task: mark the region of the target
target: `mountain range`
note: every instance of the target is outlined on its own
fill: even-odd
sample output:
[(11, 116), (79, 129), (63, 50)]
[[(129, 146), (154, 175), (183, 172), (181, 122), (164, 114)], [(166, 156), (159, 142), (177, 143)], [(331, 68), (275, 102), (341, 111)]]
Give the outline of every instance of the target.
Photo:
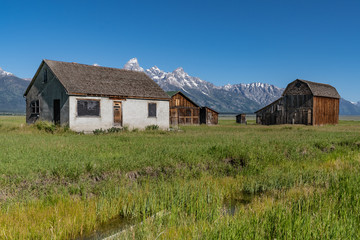
[[(222, 86), (216, 86), (211, 83), (196, 77), (191, 76), (185, 72), (183, 68), (179, 67), (172, 72), (167, 72), (160, 70), (157, 66), (147, 69), (143, 69), (139, 64), (136, 58), (133, 58), (124, 65), (124, 69), (144, 72), (157, 83), (160, 87), (166, 91), (181, 91), (185, 94), (200, 106), (207, 106), (221, 113), (252, 113), (257, 110), (276, 100), (280, 97), (284, 89), (265, 83), (237, 84), (229, 84)], [(31, 79), (23, 79), (18, 77), (11, 73), (7, 72), (0, 68), (0, 112), (25, 113), (25, 101), (23, 95)], [(352, 103), (342, 98), (340, 104), (340, 115), (360, 115), (360, 102), (356, 103)]]
[(0, 68), (0, 112), (25, 113), (25, 100), (23, 97), (24, 92), (28, 85), (29, 85), (30, 81), (17, 77), (11, 73), (7, 72)]
[[(224, 86), (216, 86), (213, 84), (196, 77), (189, 76), (182, 68), (178, 68), (171, 72), (165, 72), (161, 70), (156, 66), (145, 70), (140, 66), (136, 58), (133, 58), (124, 65), (124, 69), (144, 72), (157, 83), (160, 87), (166, 91), (182, 91), (195, 102), (201, 106), (207, 106), (216, 110), (222, 113), (238, 113), (240, 112), (251, 113), (271, 103), (280, 97), (284, 89), (265, 83), (237, 84), (228, 84)], [(360, 102), (356, 103), (352, 103), (344, 99), (340, 99), (340, 115), (360, 115)]]

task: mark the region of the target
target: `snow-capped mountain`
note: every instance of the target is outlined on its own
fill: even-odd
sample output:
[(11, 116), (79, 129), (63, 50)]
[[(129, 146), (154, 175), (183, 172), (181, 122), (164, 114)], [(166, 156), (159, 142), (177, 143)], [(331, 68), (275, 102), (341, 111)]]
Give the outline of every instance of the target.
[[(284, 89), (265, 83), (237, 84), (232, 85), (228, 84), (224, 86), (216, 86), (211, 83), (196, 77), (191, 76), (185, 72), (183, 68), (178, 68), (172, 72), (165, 72), (155, 66), (149, 69), (144, 70), (139, 64), (136, 58), (132, 58), (123, 68), (127, 69), (144, 72), (162, 87), (166, 91), (182, 91), (200, 106), (207, 106), (216, 110), (222, 113), (227, 112), (238, 113), (240, 112), (251, 113), (272, 102), (280, 97)], [(15, 75), (0, 68), (0, 112), (25, 112), (25, 100), (22, 95), (29, 84), (31, 79), (23, 79), (16, 76)], [(340, 103), (340, 115), (360, 115), (360, 102), (353, 103), (341, 98)]]
[(141, 68), (136, 58), (132, 58), (129, 62), (125, 64), (124, 69), (139, 71), (144, 72), (157, 83), (160, 87), (166, 91), (182, 91), (198, 104), (211, 107), (220, 112), (246, 112), (250, 113), (270, 103), (280, 97), (283, 89), (277, 87), (272, 85), (261, 83), (227, 85), (219, 87), (211, 83), (196, 77), (191, 76), (185, 72), (183, 68), (179, 67), (172, 72), (166, 72), (161, 70), (156, 66), (145, 70)]
[(139, 71), (142, 72), (145, 70), (139, 66), (137, 58), (133, 58), (131, 59), (124, 65), (124, 69), (135, 71)]
[[(185, 72), (183, 68), (179, 67), (172, 72), (167, 72), (163, 71), (156, 66), (145, 70), (140, 66), (136, 58), (132, 58), (129, 62), (125, 64), (124, 68), (130, 70), (140, 71), (144, 72), (157, 83), (160, 87), (166, 91), (182, 91), (200, 106), (207, 106), (223, 113), (228, 112), (236, 113), (240, 112), (251, 113), (271, 103), (280, 97), (284, 89), (265, 83), (237, 84), (228, 84), (220, 87), (196, 77), (191, 76)], [(340, 104), (340, 114), (345, 115), (360, 115), (360, 102), (356, 103), (352, 103), (344, 99), (341, 99)]]
[(25, 112), (25, 99), (23, 98), (23, 94), (25, 90), (29, 84), (29, 81), (16, 77), (15, 75), (0, 68), (0, 112)]
[(234, 85), (228, 84), (222, 87), (228, 91), (232, 91), (239, 94), (243, 94), (246, 97), (256, 102), (261, 105), (265, 105), (270, 103), (279, 98), (284, 90), (284, 89), (277, 87), (276, 86), (264, 83), (253, 83), (249, 84), (236, 84)]
[(360, 105), (356, 103), (348, 101), (342, 98), (340, 100), (340, 115), (360, 115)]
[(0, 77), (11, 76), (13, 76), (13, 74), (9, 72), (5, 71), (0, 67)]

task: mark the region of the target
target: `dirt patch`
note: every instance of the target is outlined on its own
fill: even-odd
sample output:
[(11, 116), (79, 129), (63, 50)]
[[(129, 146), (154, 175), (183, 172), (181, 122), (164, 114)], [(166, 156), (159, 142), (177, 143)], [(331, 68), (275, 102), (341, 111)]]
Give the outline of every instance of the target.
[(137, 171), (131, 171), (132, 172), (128, 172), (126, 175), (129, 179), (134, 180), (135, 180), (140, 177), (140, 173)]
[(245, 159), (241, 158), (227, 158), (223, 160), (224, 163), (230, 165), (235, 168), (239, 168), (242, 167), (240, 168), (246, 167), (246, 163)]

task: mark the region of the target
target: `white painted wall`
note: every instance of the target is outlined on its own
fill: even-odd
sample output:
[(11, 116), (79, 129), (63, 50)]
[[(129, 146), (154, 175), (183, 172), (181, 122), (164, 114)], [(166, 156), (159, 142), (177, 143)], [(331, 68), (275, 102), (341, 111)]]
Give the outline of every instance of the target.
[[(123, 116), (123, 126), (127, 126), (131, 129), (136, 128), (143, 129), (149, 125), (159, 125), (160, 129), (167, 130), (169, 127), (169, 101), (155, 101), (149, 100), (129, 99), (125, 99), (127, 100), (122, 102)], [(157, 117), (148, 117), (148, 103), (157, 103)]]
[[(113, 127), (113, 100), (103, 97), (85, 97), (69, 96), (69, 126), (71, 130), (78, 131), (91, 132), (96, 129), (108, 129)], [(127, 126), (130, 130), (135, 128), (142, 129), (149, 125), (158, 125), (160, 129), (167, 130), (169, 127), (169, 101), (155, 101), (149, 100), (127, 99), (122, 102), (122, 108), (123, 126)], [(100, 117), (77, 117), (77, 99), (100, 99)], [(148, 103), (157, 103), (157, 117), (148, 117)]]
[[(113, 101), (108, 98), (96, 97), (85, 97), (69, 96), (69, 127), (73, 130), (79, 132), (83, 131), (86, 132), (91, 132), (96, 129), (107, 129), (113, 127)], [(100, 99), (100, 117), (93, 116), (85, 117), (77, 117), (77, 99)]]

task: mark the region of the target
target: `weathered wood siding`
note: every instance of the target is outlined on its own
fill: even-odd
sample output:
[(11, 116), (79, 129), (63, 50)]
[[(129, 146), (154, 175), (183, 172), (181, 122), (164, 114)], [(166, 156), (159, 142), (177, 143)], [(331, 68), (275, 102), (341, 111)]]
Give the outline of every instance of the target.
[(236, 123), (245, 124), (247, 123), (246, 118), (246, 114), (238, 114), (236, 117)]
[(282, 123), (289, 124), (297, 124), (312, 125), (312, 118), (313, 110), (312, 112), (313, 104), (313, 97), (310, 95), (287, 95), (283, 97), (284, 101), (283, 116), (285, 118)]
[(179, 93), (178, 93), (171, 97), (170, 104), (170, 124), (172, 125), (185, 124), (198, 124), (200, 123), (199, 118), (200, 112), (200, 108), (194, 104), (181, 94)]
[(312, 112), (313, 103), (311, 95), (286, 95), (261, 110), (257, 112), (257, 116), (256, 120), (258, 124), (268, 125), (281, 124), (299, 124), (312, 125), (313, 123), (312, 118), (313, 110)]
[(257, 124), (267, 125), (282, 124), (285, 122), (286, 116), (286, 112), (282, 110), (284, 105), (284, 100), (285, 99), (281, 98), (264, 108), (257, 112), (256, 116), (256, 120)]
[(338, 124), (339, 120), (339, 99), (323, 97), (314, 97), (314, 112), (313, 119), (314, 125), (334, 124)]
[(309, 87), (305, 84), (300, 81), (295, 81), (291, 83), (290, 83), (284, 91), (283, 95), (312, 95), (312, 93)]
[(200, 122), (201, 124), (214, 125), (218, 124), (218, 113), (215, 111), (207, 107), (202, 107), (200, 110)]
[[(314, 125), (333, 124), (337, 124), (339, 119), (339, 97), (340, 97), (335, 89), (329, 85), (315, 83), (298, 79), (288, 85), (284, 92), (282, 97), (276, 101), (262, 109), (256, 112), (256, 120), (258, 124), (270, 125), (275, 124), (297, 124)], [(312, 84), (312, 89), (311, 90), (308, 84)], [(318, 97), (320, 96), (331, 96), (329, 97)]]
[[(54, 122), (54, 100), (60, 100), (60, 124), (65, 125), (69, 123), (69, 105), (68, 96), (64, 87), (52, 72), (49, 67), (45, 64), (43, 64), (36, 77), (34, 82), (26, 96), (26, 122), (29, 124), (36, 122), (38, 120)], [(31, 102), (38, 100), (40, 105), (39, 114), (33, 114), (31, 110)], [(44, 82), (44, 71), (47, 71), (46, 80)]]

